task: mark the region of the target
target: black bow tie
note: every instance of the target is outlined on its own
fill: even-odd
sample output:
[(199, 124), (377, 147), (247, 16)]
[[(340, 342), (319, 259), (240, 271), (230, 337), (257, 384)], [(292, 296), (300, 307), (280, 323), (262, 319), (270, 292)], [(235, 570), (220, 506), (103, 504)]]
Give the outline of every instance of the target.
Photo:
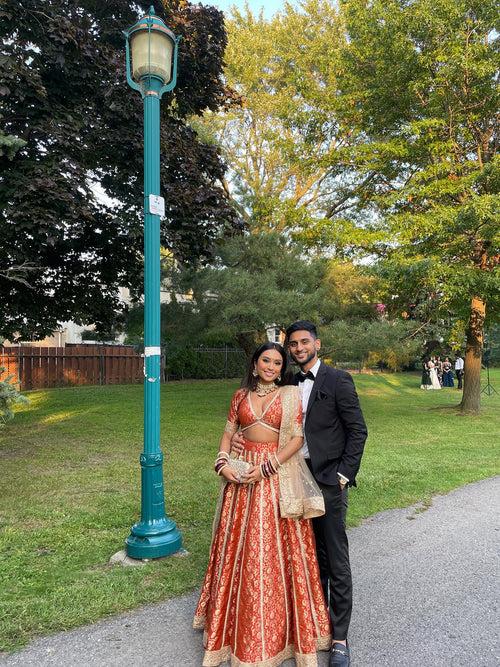
[(313, 381), (314, 382), (315, 381), (315, 377), (313, 373), (310, 371), (306, 372), (305, 374), (301, 372), (298, 377), (298, 381), (299, 383), (304, 381), (307, 379), (309, 379)]

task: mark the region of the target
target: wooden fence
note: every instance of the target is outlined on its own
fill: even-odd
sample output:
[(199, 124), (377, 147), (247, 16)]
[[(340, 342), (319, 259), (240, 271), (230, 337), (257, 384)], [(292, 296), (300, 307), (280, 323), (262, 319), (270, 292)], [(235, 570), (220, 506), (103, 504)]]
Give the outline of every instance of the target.
[(143, 358), (130, 346), (74, 345), (63, 347), (0, 347), (0, 366), (6, 369), (0, 376), (0, 380), (12, 374), (23, 390), (72, 385), (95, 385), (133, 383), (143, 382)]

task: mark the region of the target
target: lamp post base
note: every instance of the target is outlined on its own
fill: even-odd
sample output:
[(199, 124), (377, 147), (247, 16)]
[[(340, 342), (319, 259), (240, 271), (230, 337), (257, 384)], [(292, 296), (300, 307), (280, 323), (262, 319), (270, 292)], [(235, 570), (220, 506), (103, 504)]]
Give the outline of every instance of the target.
[(171, 555), (182, 549), (182, 537), (176, 526), (175, 522), (169, 519), (162, 520), (148, 523), (139, 522), (132, 527), (131, 533), (125, 542), (127, 557), (138, 559), (153, 559)]

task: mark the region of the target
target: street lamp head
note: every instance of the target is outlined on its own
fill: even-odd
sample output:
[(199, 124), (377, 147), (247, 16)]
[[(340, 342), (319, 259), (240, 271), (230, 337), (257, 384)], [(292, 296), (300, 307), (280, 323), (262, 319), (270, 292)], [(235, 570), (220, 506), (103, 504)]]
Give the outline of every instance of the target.
[[(180, 40), (165, 24), (162, 19), (155, 15), (154, 9), (152, 5), (147, 14), (141, 18), (124, 33), (126, 40), (126, 51), (127, 79), (130, 86), (144, 94), (153, 87), (157, 89), (159, 81), (162, 86), (159, 91), (159, 95), (171, 90), (175, 87), (176, 81), (178, 44)], [(158, 83), (152, 86), (154, 79)]]

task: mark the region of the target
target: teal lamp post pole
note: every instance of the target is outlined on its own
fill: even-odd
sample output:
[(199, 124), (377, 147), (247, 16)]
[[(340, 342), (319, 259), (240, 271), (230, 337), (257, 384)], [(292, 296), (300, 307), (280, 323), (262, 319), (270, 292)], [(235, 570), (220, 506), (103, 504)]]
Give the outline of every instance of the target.
[(144, 449), (140, 457), (141, 471), (141, 520), (132, 527), (130, 535), (126, 540), (126, 552), (129, 557), (138, 559), (163, 557), (177, 552), (182, 547), (182, 539), (175, 523), (165, 515), (163, 479), (163, 457), (160, 445), (160, 220), (164, 212), (164, 202), (160, 195), (160, 99), (164, 93), (172, 90), (176, 85), (177, 52), (179, 40), (155, 14), (152, 6), (148, 13), (124, 33), (126, 37), (126, 56), (127, 80), (130, 86), (141, 93), (144, 104), (144, 296), (145, 303), (144, 330), (145, 340), (144, 363)]

